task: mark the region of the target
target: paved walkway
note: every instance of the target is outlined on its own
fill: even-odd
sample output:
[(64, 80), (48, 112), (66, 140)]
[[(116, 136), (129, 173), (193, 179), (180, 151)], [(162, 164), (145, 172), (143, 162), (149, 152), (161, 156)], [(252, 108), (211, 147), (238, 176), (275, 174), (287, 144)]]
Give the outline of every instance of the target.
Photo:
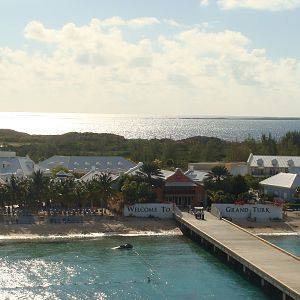
[(213, 240), (215, 245), (245, 265), (263, 278), (277, 286), (280, 290), (285, 291), (296, 299), (300, 299), (300, 258), (290, 255), (269, 243), (230, 222), (218, 219), (209, 213), (205, 214), (206, 221), (198, 220), (192, 215), (187, 213), (182, 213), (180, 217), (177, 213), (176, 218), (188, 227), (201, 235)]

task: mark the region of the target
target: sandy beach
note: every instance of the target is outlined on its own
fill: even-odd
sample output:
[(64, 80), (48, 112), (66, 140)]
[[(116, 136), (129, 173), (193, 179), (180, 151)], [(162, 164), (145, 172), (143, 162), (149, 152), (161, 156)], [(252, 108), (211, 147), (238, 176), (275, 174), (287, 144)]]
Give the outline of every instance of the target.
[(176, 224), (175, 220), (169, 220), (141, 218), (132, 218), (118, 217), (114, 218), (108, 217), (103, 217), (102, 221), (93, 222), (93, 221), (76, 224), (51, 224), (47, 223), (24, 225), (25, 224), (19, 225), (14, 224), (12, 225), (0, 225), (0, 240), (13, 240), (46, 239), (81, 238), (85, 238), (101, 236), (118, 235), (180, 235), (182, 234)]
[(263, 221), (251, 222), (244, 220), (233, 220), (234, 223), (244, 228), (254, 234), (261, 235), (300, 235), (300, 211), (289, 211), (282, 221)]
[[(157, 219), (125, 217), (104, 217), (99, 221), (87, 221), (83, 223), (75, 224), (51, 224), (43, 222), (39, 224), (25, 225), (26, 224), (19, 225), (15, 224), (7, 225), (0, 225), (0, 241), (12, 241), (35, 240), (50, 240), (74, 238), (89, 238), (114, 235), (180, 235), (182, 234), (175, 221), (171, 219)], [(233, 220), (234, 223), (244, 228), (254, 234), (261, 235), (300, 235), (300, 212), (288, 212), (283, 221), (262, 221), (252, 222), (241, 220)]]

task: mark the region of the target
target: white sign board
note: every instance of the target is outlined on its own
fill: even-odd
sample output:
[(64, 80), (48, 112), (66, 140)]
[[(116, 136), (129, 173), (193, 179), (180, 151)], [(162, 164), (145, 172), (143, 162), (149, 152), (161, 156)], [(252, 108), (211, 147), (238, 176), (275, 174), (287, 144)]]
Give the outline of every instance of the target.
[(165, 203), (136, 203), (138, 204), (128, 205), (124, 205), (124, 216), (145, 217), (149, 217), (168, 218), (172, 218), (174, 209), (173, 204)]
[(281, 219), (282, 219), (282, 208), (281, 206), (258, 204), (257, 205), (251, 204), (238, 205), (234, 204), (220, 204), (216, 203), (211, 206), (216, 207), (220, 212), (223, 218), (224, 217), (235, 219), (240, 219), (255, 218), (258, 220)]

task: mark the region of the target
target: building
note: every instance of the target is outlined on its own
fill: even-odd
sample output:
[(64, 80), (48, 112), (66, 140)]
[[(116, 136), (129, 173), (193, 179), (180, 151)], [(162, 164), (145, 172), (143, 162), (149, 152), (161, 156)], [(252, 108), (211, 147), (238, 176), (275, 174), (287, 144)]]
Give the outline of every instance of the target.
[(247, 173), (247, 164), (244, 162), (222, 162), (218, 161), (220, 162), (209, 162), (189, 163), (188, 165), (188, 169), (194, 171), (198, 171), (207, 172), (211, 171), (211, 169), (217, 166), (224, 166), (228, 170), (231, 175), (246, 175)]
[(205, 205), (206, 201), (206, 193), (203, 185), (195, 181), (185, 174), (183, 173), (181, 169), (177, 168), (175, 172), (174, 172), (165, 179), (165, 184), (163, 188), (159, 197), (161, 201), (163, 201), (175, 203), (178, 207), (190, 207), (201, 206)]
[(122, 157), (118, 156), (53, 156), (39, 163), (39, 166), (43, 169), (45, 173), (50, 173), (56, 167), (62, 166), (70, 172), (80, 173), (85, 174), (93, 170), (101, 172), (109, 172), (113, 174), (118, 174), (123, 173), (134, 167), (136, 164)]
[(247, 161), (248, 170), (248, 174), (255, 176), (272, 176), (277, 174), (281, 172), (284, 173), (300, 173), (300, 156), (283, 156), (261, 155), (254, 155), (251, 153)]
[(4, 180), (9, 179), (12, 175), (20, 177), (27, 176), (31, 176), (33, 173), (37, 168), (33, 161), (28, 157), (20, 157), (16, 156), (16, 152), (0, 151), (0, 177)]
[(184, 173), (184, 174), (194, 181), (200, 184), (204, 184), (204, 181), (206, 177), (209, 173), (204, 171), (194, 170), (189, 170)]
[(270, 194), (289, 202), (293, 202), (296, 200), (295, 196), (295, 192), (298, 187), (300, 187), (300, 174), (286, 173), (279, 173), (275, 175), (264, 180), (259, 183), (263, 190), (264, 194)]

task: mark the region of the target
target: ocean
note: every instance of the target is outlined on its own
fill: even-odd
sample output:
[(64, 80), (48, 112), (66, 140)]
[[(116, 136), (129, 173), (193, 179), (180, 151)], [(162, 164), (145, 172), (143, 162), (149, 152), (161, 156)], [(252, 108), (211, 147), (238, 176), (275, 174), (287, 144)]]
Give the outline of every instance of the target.
[[(184, 236), (156, 237), (105, 237), (94, 240), (44, 243), (33, 242), (23, 243), (10, 243), (2, 244), (0, 248), (0, 299), (144, 299), (244, 299), (271, 299), (258, 288), (196, 244)], [(125, 242), (131, 242), (134, 246), (134, 250), (114, 250), (113, 247)]]
[(165, 117), (125, 115), (92, 114), (58, 113), (2, 113), (0, 115), (0, 129), (10, 129), (31, 134), (43, 134), (47, 135), (60, 134), (71, 132), (82, 132), (111, 133), (123, 136), (126, 138), (141, 138), (145, 139), (156, 138), (171, 138), (177, 140), (195, 136), (204, 136), (217, 137), (226, 140), (236, 140), (240, 141), (250, 137), (258, 140), (262, 134), (270, 134), (277, 139), (284, 135), (289, 131), (300, 131), (300, 118), (270, 119), (272, 118), (240, 118), (236, 117), (228, 118), (209, 118), (192, 116), (188, 117), (176, 116), (178, 117)]
[(299, 257), (300, 259), (300, 235), (293, 235), (287, 236), (283, 235), (275, 236), (277, 235), (273, 236), (262, 236), (262, 238), (287, 251)]

